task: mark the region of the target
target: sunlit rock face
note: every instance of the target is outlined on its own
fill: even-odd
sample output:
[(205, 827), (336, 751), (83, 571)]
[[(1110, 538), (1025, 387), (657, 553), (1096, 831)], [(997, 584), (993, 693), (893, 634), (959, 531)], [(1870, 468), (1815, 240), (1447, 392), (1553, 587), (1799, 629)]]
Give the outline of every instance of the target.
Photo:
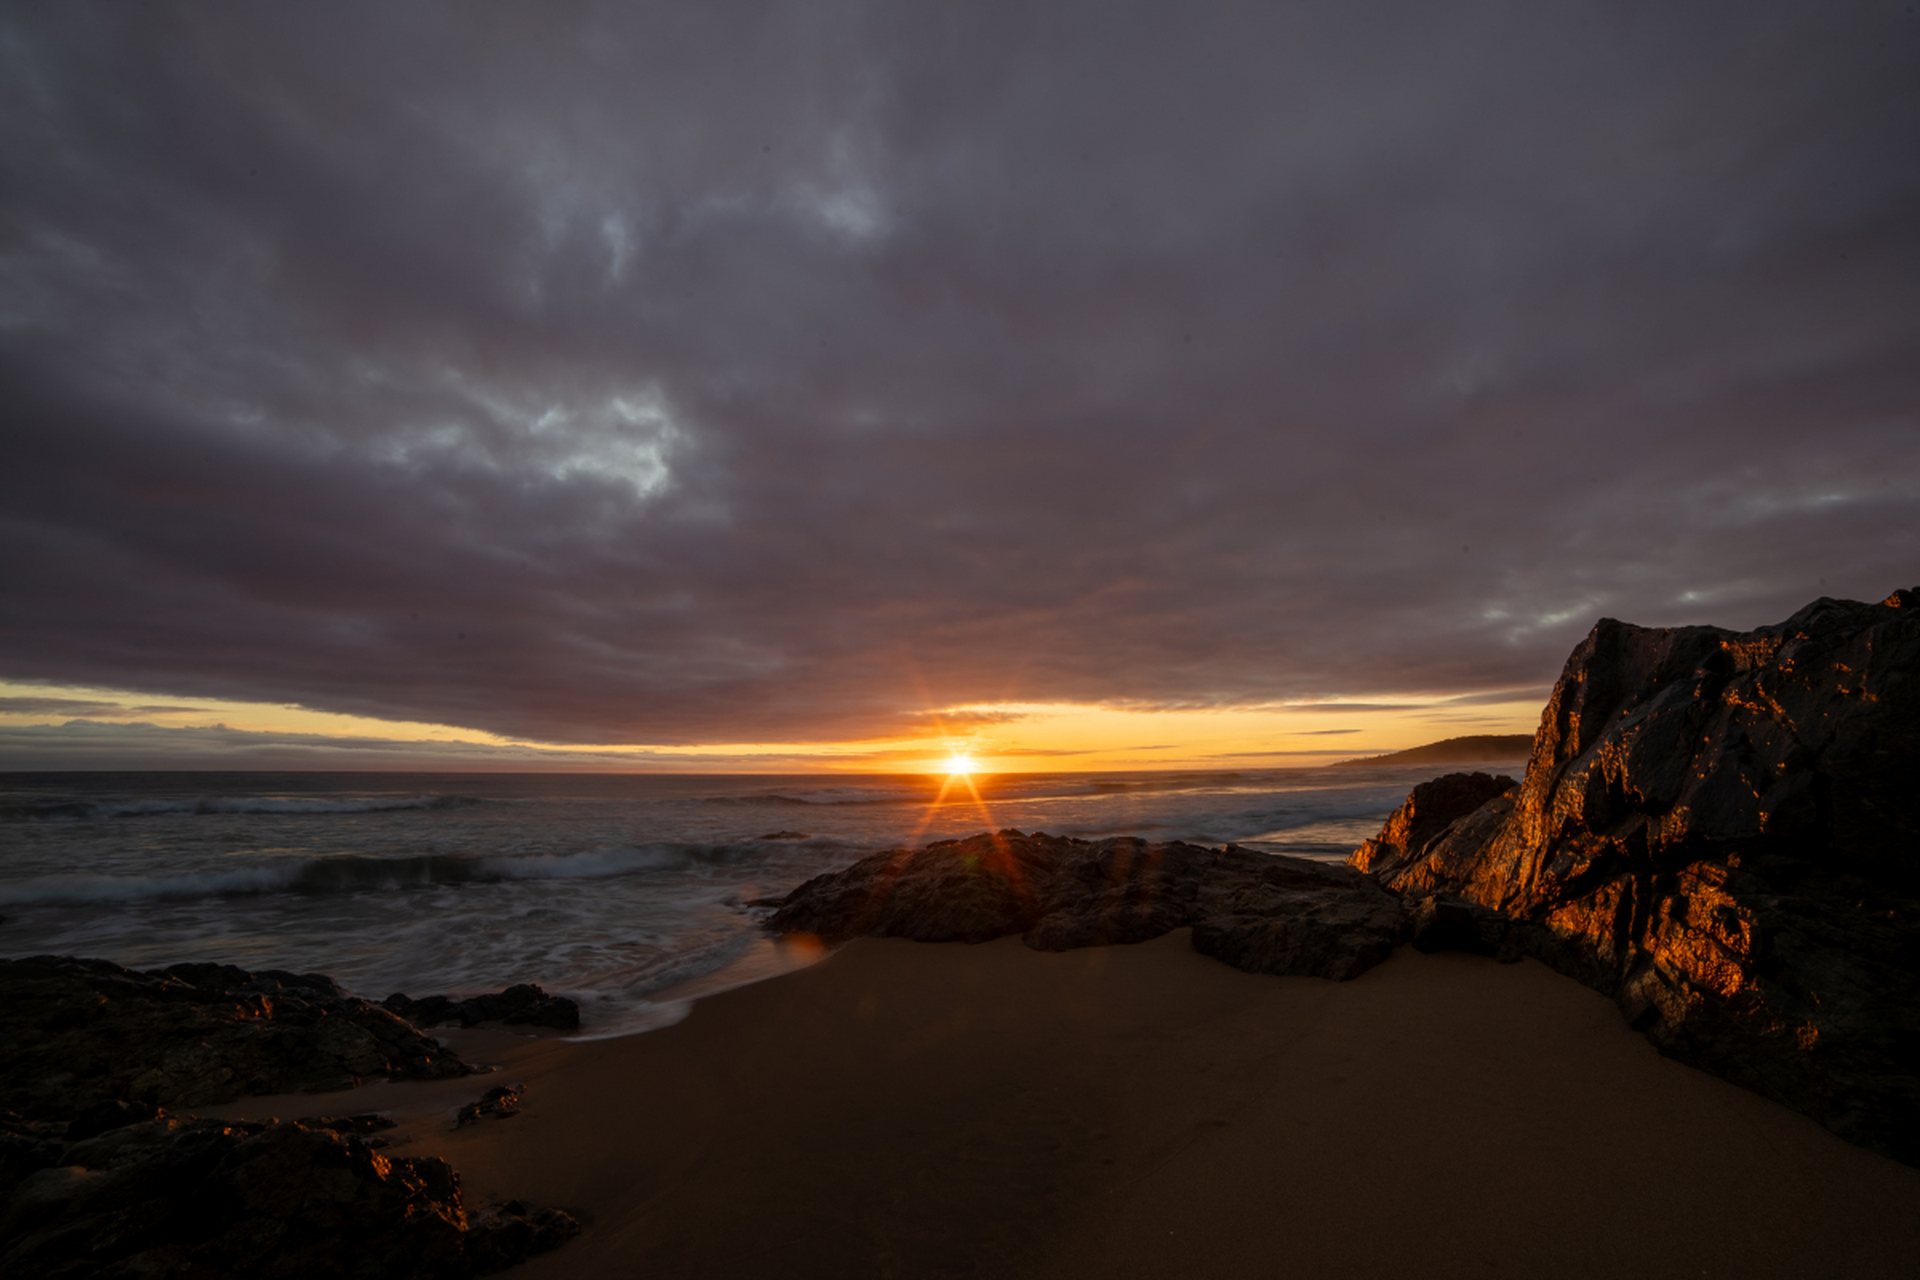
[[(1517, 784), (1511, 777), (1474, 773), (1448, 774), (1416, 786), (1405, 802), (1393, 813), (1379, 835), (1363, 843), (1348, 859), (1350, 866), (1378, 877), (1389, 877), (1418, 858), (1427, 845), (1460, 819), (1476, 813), (1490, 802), (1513, 791)], [(1502, 814), (1511, 810), (1510, 803), (1497, 811)]]
[(1875, 604), (1820, 599), (1781, 624), (1743, 633), (1703, 626), (1655, 630), (1603, 619), (1572, 654), (1544, 712), (1524, 783), (1411, 847), (1393, 846), (1392, 827), (1353, 856), (1403, 895), (1459, 894), (1539, 927), (1529, 950), (1616, 998), (1663, 1051), (1798, 1108), (1854, 1142), (1920, 1164), (1920, 588)]

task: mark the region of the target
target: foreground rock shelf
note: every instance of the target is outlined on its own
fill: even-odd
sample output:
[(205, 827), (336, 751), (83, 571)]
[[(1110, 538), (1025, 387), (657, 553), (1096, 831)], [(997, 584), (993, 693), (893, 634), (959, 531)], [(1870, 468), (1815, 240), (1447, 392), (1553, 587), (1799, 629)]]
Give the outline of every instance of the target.
[(162, 1115), (70, 1141), (55, 1135), (58, 1128), (0, 1115), (0, 1144), (12, 1164), (39, 1155), (45, 1166), (15, 1181), (0, 1213), (0, 1268), (9, 1277), (182, 1274), (207, 1278), (268, 1276), (319, 1280), (344, 1275), (449, 1280), (501, 1270), (573, 1237), (580, 1225), (564, 1213), (514, 1204), (471, 1218), (463, 1207), (457, 1173), (438, 1158), (389, 1159), (361, 1135), (381, 1126), (374, 1116), (254, 1124)]
[(180, 964), (155, 972), (137, 972), (100, 960), (36, 957), (0, 962), (0, 1023), (37, 1032), (0, 1038), (0, 1078), (9, 1084), (8, 1105), (31, 1116), (70, 1115), (116, 1098), (166, 1107), (207, 1106), (247, 1096), (352, 1088), (365, 1078), (438, 1079), (469, 1074), (469, 1067), (416, 1026), (382, 1007), (346, 994), (326, 975), (265, 971), (257, 973), (218, 964)]
[[(467, 1214), (455, 1170), (438, 1158), (388, 1159), (376, 1134), (389, 1123), (371, 1115), (251, 1124), (198, 1119), (179, 1110), (268, 1094), (338, 1092), (376, 1075), (398, 1080), (446, 1079), (470, 1075), (470, 1066), (394, 1011), (347, 994), (327, 976), (194, 963), (141, 973), (99, 960), (37, 956), (0, 967), (0, 1243), (0, 1273), (10, 1277), (185, 1274), (216, 1280), (226, 1276), (458, 1278), (499, 1270), (571, 1238), (580, 1225), (564, 1212), (512, 1204), (476, 1217)], [(572, 1004), (525, 986), (461, 1003), (433, 997), (408, 1011), (452, 1022), (474, 1013), (578, 1024)]]

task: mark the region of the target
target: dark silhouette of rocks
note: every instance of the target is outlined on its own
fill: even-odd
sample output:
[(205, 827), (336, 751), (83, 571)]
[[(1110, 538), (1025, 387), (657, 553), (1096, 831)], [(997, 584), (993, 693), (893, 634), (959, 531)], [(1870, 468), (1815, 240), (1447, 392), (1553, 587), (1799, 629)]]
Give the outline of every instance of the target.
[(123, 1099), (116, 1099), (94, 1105), (73, 1118), (65, 1127), (63, 1137), (65, 1142), (78, 1142), (105, 1132), (133, 1124), (157, 1118), (161, 1113), (160, 1108), (149, 1104), (129, 1102)]
[(360, 1116), (341, 1122), (228, 1122), (162, 1115), (73, 1142), (46, 1144), (46, 1161), (16, 1179), (0, 1213), (0, 1272), (12, 1278), (185, 1274), (206, 1280), (263, 1276), (299, 1280), (352, 1276), (373, 1280), (453, 1280), (505, 1268), (578, 1233), (579, 1223), (558, 1210), (529, 1210), (523, 1205), (470, 1219), (462, 1204), (458, 1175), (438, 1158), (388, 1159), (359, 1136)]
[(500, 992), (456, 1000), (446, 996), (433, 996), (415, 1000), (401, 993), (391, 995), (381, 1002), (382, 1007), (421, 1028), (431, 1028), (451, 1023), (466, 1027), (492, 1021), (513, 1025), (532, 1025), (564, 1030), (577, 1030), (579, 1026), (579, 1008), (574, 1000), (548, 994), (536, 984), (518, 984)]
[(1152, 843), (1135, 838), (1085, 841), (1007, 830), (874, 855), (842, 871), (813, 878), (788, 895), (764, 927), (777, 934), (807, 933), (831, 944), (866, 935), (978, 943), (1016, 933), (1042, 951), (1139, 942), (1191, 924), (1195, 948), (1248, 971), (1346, 979), (1384, 958), (1408, 931), (1398, 899), (1352, 869), (1228, 847), (1224, 852), (1180, 842)]
[(1412, 946), (1427, 954), (1453, 949), (1492, 957), (1503, 963), (1515, 963), (1529, 955), (1552, 960), (1566, 945), (1539, 924), (1515, 919), (1472, 900), (1452, 895), (1429, 895), (1409, 902)]
[(570, 1214), (558, 1209), (530, 1207), (517, 1199), (472, 1219), (467, 1239), (467, 1257), (473, 1275), (483, 1275), (499, 1271), (559, 1246), (580, 1233), (583, 1225)]
[[(1803, 1111), (1850, 1141), (1920, 1165), (1920, 685), (1920, 588), (1873, 605), (1821, 598), (1781, 624), (1740, 633), (1706, 625), (1656, 630), (1603, 619), (1571, 656), (1546, 708), (1523, 784), (1432, 832), (1421, 791), (1352, 859), (1413, 900), (1432, 945), (1457, 936), (1479, 949), (1526, 950), (1611, 996), (1663, 1051)], [(1469, 781), (1454, 778), (1447, 794), (1471, 795)]]
[(9, 1104), (31, 1117), (75, 1117), (116, 1101), (174, 1108), (210, 1105), (253, 1095), (352, 1088), (366, 1078), (431, 1079), (465, 1075), (470, 1070), (456, 1055), (385, 1009), (343, 993), (328, 977), (187, 963), (152, 972), (132, 971), (106, 961), (43, 956), (0, 963), (0, 1074)]
[(1344, 982), (1383, 961), (1408, 936), (1409, 922), (1400, 902), (1368, 878), (1343, 867), (1296, 858), (1253, 853), (1229, 845), (1213, 872), (1203, 881), (1192, 918), (1194, 949), (1245, 971), (1284, 976), (1314, 976)]
[(1382, 766), (1471, 763), (1525, 758), (1530, 753), (1533, 740), (1530, 735), (1474, 735), (1451, 738), (1397, 752), (1336, 762), (1331, 767)]
[[(438, 1158), (388, 1160), (378, 1152), (393, 1121), (372, 1113), (262, 1124), (200, 1120), (174, 1110), (266, 1093), (341, 1089), (370, 1075), (419, 1080), (465, 1076), (467, 1065), (387, 1009), (347, 995), (326, 976), (195, 963), (143, 974), (98, 960), (39, 957), (0, 963), (0, 1096), (17, 1109), (0, 1115), (0, 1275), (23, 1278), (182, 1274), (213, 1280), (229, 1277), (466, 1277), (507, 1266), (578, 1233), (579, 1223), (559, 1211), (515, 1205), (470, 1219), (462, 1207), (456, 1174)], [(479, 1106), (495, 1116), (517, 1109), (519, 1090), (494, 1090)]]

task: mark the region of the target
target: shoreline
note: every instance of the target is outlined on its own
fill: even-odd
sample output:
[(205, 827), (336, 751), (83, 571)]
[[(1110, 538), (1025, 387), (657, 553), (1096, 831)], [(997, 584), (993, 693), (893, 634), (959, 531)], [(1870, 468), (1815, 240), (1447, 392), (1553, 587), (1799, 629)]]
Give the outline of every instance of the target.
[[(501, 1070), (465, 1079), (251, 1099), (201, 1111), (228, 1118), (392, 1110), (394, 1154), (443, 1156), (453, 1164), (474, 1207), (514, 1198), (565, 1208), (588, 1222), (580, 1238), (516, 1271), (525, 1277), (670, 1275), (1015, 1276), (1387, 1275), (1906, 1276), (1920, 1248), (1920, 1172), (1847, 1144), (1805, 1117), (1659, 1055), (1604, 998), (1538, 964), (1405, 949), (1349, 983), (1245, 974), (1191, 951), (1185, 929), (1145, 943), (1045, 954), (1009, 938), (976, 945), (859, 938), (813, 966), (698, 998), (684, 1021), (647, 1033), (587, 1042), (483, 1027), (446, 1036), (466, 1058)], [(502, 1081), (526, 1085), (522, 1115), (453, 1130), (451, 1111)]]

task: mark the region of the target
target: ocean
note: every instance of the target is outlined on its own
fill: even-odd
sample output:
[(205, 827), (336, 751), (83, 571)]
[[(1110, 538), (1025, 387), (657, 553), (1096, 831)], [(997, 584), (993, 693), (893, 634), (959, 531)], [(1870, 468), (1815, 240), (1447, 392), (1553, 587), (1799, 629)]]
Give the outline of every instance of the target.
[(329, 974), (360, 996), (470, 994), (530, 981), (581, 1002), (583, 1037), (629, 1034), (676, 1022), (691, 995), (778, 972), (797, 962), (758, 930), (766, 910), (751, 905), (878, 850), (1008, 828), (1087, 838), (1135, 835), (1338, 861), (1377, 829), (1417, 782), (1464, 765), (1405, 768), (1292, 768), (1235, 772), (1024, 774), (971, 778), (822, 774), (782, 776), (322, 773), (134, 773), (0, 774), (0, 955), (73, 954), (149, 969), (192, 959)]

